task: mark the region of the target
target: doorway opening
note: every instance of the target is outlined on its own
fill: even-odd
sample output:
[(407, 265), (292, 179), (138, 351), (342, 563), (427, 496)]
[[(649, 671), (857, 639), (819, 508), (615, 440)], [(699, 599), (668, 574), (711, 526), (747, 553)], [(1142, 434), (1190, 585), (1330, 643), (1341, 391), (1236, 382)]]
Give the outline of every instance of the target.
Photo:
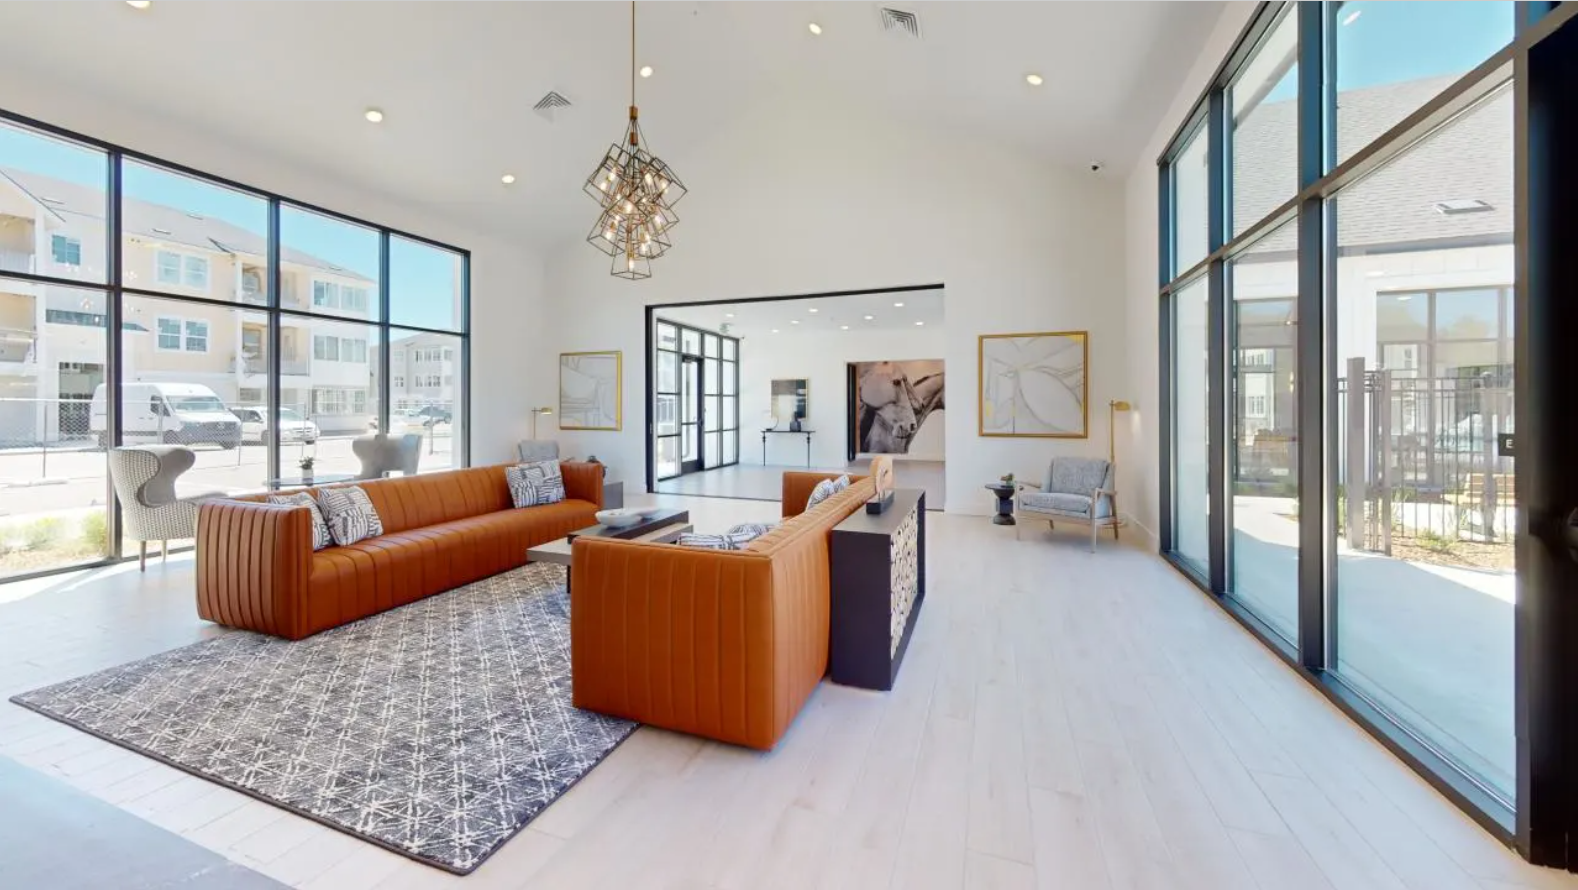
[(738, 364), (740, 343), (737, 338), (719, 332), (661, 318), (657, 320), (651, 351), (651, 365), (655, 372), (650, 407), (652, 417), (650, 442), (655, 459), (654, 468), (657, 483), (738, 464), (739, 450)]

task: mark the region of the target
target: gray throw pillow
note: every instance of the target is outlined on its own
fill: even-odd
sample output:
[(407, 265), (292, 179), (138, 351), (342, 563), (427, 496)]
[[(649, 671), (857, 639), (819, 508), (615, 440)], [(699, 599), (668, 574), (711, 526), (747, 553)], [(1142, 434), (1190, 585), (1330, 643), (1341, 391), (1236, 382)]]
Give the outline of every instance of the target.
[(507, 468), (506, 476), (514, 506), (520, 508), (562, 502), (566, 496), (559, 460), (546, 460), (521, 464)]
[(317, 501), (309, 493), (301, 492), (287, 495), (272, 495), (268, 497), (268, 503), (295, 506), (306, 506), (310, 512), (313, 529), (313, 546), (314, 552), (331, 546), (333, 542), (329, 527)]
[(343, 546), (384, 534), (382, 522), (365, 491), (359, 485), (340, 488), (326, 488), (318, 491), (319, 503), (335, 544)]

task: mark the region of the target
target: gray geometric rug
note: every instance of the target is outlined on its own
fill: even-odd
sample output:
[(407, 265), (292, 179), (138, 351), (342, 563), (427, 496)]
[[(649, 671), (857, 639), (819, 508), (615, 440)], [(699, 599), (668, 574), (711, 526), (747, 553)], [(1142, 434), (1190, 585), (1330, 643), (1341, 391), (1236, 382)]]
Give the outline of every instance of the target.
[(568, 602), (562, 566), (535, 564), (295, 642), (240, 631), (17, 696), (11, 701), (118, 744), (425, 863), (459, 874), (472, 871), (630, 735), (638, 724), (575, 709), (571, 703)]

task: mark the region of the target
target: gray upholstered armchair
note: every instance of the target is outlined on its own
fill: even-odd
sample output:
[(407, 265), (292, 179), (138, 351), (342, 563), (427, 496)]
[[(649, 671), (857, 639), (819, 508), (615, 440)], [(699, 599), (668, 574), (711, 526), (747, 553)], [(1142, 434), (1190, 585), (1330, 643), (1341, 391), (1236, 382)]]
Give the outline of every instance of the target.
[(175, 480), (195, 464), (195, 453), (190, 449), (176, 444), (113, 448), (108, 454), (109, 470), (122, 511), (125, 537), (139, 543), (139, 569), (145, 571), (148, 541), (161, 541), (161, 554), (167, 557), (169, 540), (195, 538), (199, 502), (207, 497), (224, 497), (223, 492), (214, 492), (195, 497), (177, 498), (175, 491)]
[(352, 451), (362, 464), (357, 478), (365, 480), (382, 478), (390, 472), (397, 471), (409, 476), (417, 474), (421, 453), (422, 435), (413, 433), (398, 435), (391, 435), (383, 433), (370, 433), (358, 437), (352, 441)]
[(519, 441), (517, 446), (519, 461), (524, 462), (533, 462), (560, 459), (559, 443), (555, 440), (528, 439)]
[(1115, 499), (1113, 464), (1103, 458), (1054, 458), (1049, 465), (1045, 480), (1040, 487), (1020, 483), (1016, 506), (1021, 521), (1044, 518), (1053, 529), (1057, 521), (1066, 521), (1089, 526), (1091, 530), (1091, 551), (1095, 552), (1098, 531), (1102, 528), (1112, 528), (1114, 539), (1118, 540), (1118, 523)]

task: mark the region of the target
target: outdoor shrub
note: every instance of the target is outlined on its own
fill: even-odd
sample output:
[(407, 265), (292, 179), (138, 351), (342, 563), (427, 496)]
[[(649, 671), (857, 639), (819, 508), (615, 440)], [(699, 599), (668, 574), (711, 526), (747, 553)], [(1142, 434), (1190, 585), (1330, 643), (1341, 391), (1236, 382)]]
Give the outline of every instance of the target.
[(95, 510), (86, 515), (81, 525), (81, 536), (83, 548), (102, 553), (107, 547), (107, 522), (104, 512), (100, 510)]
[(65, 521), (59, 517), (44, 517), (28, 523), (20, 528), (22, 545), (22, 549), (30, 551), (48, 549), (62, 542), (67, 534)]

